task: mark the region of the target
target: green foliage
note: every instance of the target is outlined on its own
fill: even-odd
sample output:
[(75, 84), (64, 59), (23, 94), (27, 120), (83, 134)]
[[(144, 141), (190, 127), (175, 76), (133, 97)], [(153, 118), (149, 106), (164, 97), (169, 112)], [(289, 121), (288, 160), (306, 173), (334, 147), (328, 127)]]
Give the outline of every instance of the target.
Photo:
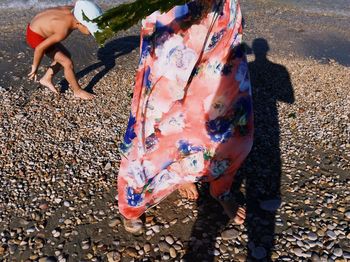
[(168, 11), (173, 7), (177, 5), (183, 5), (190, 0), (136, 0), (130, 3), (125, 3), (113, 8), (108, 10), (102, 15), (94, 20), (99, 25), (100, 31), (95, 33), (95, 37), (97, 41), (102, 46), (106, 40), (113, 36), (116, 32), (127, 29), (134, 25), (139, 21), (149, 15), (158, 10), (164, 12)]

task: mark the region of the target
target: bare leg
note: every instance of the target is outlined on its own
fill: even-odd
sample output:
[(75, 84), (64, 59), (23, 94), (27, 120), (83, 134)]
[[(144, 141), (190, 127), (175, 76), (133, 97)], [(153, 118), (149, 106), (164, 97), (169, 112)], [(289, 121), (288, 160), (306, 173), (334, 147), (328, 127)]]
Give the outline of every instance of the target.
[(213, 197), (220, 203), (228, 217), (233, 220), (237, 224), (243, 224), (246, 217), (246, 212), (245, 208), (240, 206), (236, 201), (234, 197), (230, 192), (234, 177), (235, 177), (236, 171), (232, 171), (226, 173), (219, 178), (210, 182), (210, 192)]
[[(63, 68), (64, 72), (64, 75), (70, 86), (71, 87), (75, 97), (87, 100), (93, 99), (96, 96), (82, 89), (78, 83), (78, 82), (75, 75), (73, 63), (68, 52), (64, 47), (62, 44), (57, 44), (54, 50), (49, 54), (48, 55), (53, 57), (54, 63), (56, 62), (60, 64)], [(52, 80), (52, 75), (51, 78)]]
[(187, 198), (190, 200), (196, 200), (198, 197), (198, 192), (195, 184), (193, 183), (189, 183), (179, 186), (178, 189), (179, 193), (182, 197)]
[(48, 88), (55, 93), (58, 94), (58, 92), (56, 88), (52, 82), (52, 80), (55, 74), (59, 71), (61, 66), (55, 61), (50, 65), (50, 66), (43, 77), (40, 79), (39, 83), (44, 86)]
[(72, 63), (68, 63), (63, 65), (65, 77), (73, 91), (75, 97), (80, 98), (85, 100), (89, 100), (94, 98), (96, 96), (82, 89), (79, 85), (75, 76), (73, 65)]
[(246, 210), (245, 208), (238, 205), (239, 204), (235, 202), (234, 198), (230, 198), (232, 199), (224, 200), (218, 200), (218, 201), (222, 206), (225, 212), (229, 217), (231, 220), (232, 218), (235, 223), (240, 225), (244, 223), (246, 216)]

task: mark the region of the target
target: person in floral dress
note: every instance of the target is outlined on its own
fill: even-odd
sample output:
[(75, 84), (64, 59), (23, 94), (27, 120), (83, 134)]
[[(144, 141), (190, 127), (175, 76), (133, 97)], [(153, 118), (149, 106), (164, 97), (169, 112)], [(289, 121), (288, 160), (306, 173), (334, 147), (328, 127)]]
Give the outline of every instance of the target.
[(210, 182), (210, 194), (220, 202), (228, 216), (234, 219), (236, 223), (244, 223), (245, 209), (235, 204), (230, 191), (236, 172), (251, 150), (253, 139), (253, 116), (251, 90), (247, 60), (241, 44), (242, 38), (242, 16), (238, 0), (196, 0), (180, 6), (176, 6), (166, 13), (155, 12), (142, 21), (140, 57), (136, 78), (129, 122), (121, 148), (122, 159), (118, 176), (118, 204), (120, 212), (125, 218), (125, 228), (132, 233), (141, 230), (142, 224), (139, 218), (147, 209), (157, 204), (175, 190), (179, 190), (180, 194), (195, 200), (198, 196), (195, 183)]

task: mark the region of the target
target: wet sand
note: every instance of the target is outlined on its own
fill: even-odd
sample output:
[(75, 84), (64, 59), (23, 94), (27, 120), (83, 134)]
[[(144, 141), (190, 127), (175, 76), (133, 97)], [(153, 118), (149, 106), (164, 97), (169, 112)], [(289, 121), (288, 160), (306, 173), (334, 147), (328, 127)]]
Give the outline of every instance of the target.
[[(273, 1), (245, 1), (241, 4), (246, 18), (245, 40), (248, 46), (251, 77), (254, 88), (254, 108), (256, 131), (254, 148), (238, 176), (236, 186), (241, 186), (246, 198), (248, 217), (245, 226), (236, 226), (228, 223), (219, 206), (211, 199), (205, 186), (200, 187), (201, 199), (195, 203), (189, 202), (174, 194), (146, 214), (146, 231), (140, 236), (130, 236), (123, 228), (116, 204), (115, 180), (120, 158), (116, 148), (122, 138), (129, 114), (135, 70), (138, 62), (138, 26), (122, 33), (99, 51), (93, 40), (75, 33), (64, 43), (72, 52), (81, 84), (99, 95), (95, 101), (75, 101), (69, 89), (58, 97), (25, 79), (31, 65), (32, 51), (25, 45), (24, 28), (34, 11), (23, 12), (21, 17), (13, 10), (1, 14), (0, 29), (2, 36), (0, 43), (0, 175), (2, 183), (0, 187), (0, 261), (182, 261), (298, 261), (328, 259), (335, 261), (347, 261), (350, 257), (349, 210), (350, 136), (349, 51), (348, 19), (303, 12), (293, 6), (277, 4)], [(263, 54), (259, 59), (252, 52)]]

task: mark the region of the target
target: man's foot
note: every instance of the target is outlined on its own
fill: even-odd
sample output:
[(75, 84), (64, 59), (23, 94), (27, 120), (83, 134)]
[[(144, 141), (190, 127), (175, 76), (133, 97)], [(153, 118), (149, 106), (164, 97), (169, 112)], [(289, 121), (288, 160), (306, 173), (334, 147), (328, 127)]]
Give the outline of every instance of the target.
[(142, 234), (143, 228), (143, 224), (141, 219), (124, 219), (123, 221), (124, 227), (126, 231), (133, 234), (138, 235)]
[(179, 194), (183, 197), (188, 199), (191, 200), (195, 200), (197, 199), (199, 194), (198, 193), (196, 186), (194, 183), (187, 183), (189, 184), (184, 184), (178, 187)]
[(58, 92), (56, 88), (53, 84), (51, 80), (45, 78), (41, 78), (43, 79), (40, 79), (39, 83), (44, 86), (48, 88), (53, 92), (56, 94), (58, 94)]
[(241, 206), (239, 206), (239, 204), (235, 202), (234, 198), (232, 198), (226, 201), (219, 200), (219, 202), (222, 206), (225, 212), (229, 217), (231, 219), (237, 224), (240, 225), (244, 223), (246, 216), (246, 211), (245, 207)]
[(75, 91), (74, 92), (74, 97), (79, 98), (85, 100), (90, 100), (96, 97), (95, 96), (95, 95), (88, 92), (82, 89), (79, 90)]

